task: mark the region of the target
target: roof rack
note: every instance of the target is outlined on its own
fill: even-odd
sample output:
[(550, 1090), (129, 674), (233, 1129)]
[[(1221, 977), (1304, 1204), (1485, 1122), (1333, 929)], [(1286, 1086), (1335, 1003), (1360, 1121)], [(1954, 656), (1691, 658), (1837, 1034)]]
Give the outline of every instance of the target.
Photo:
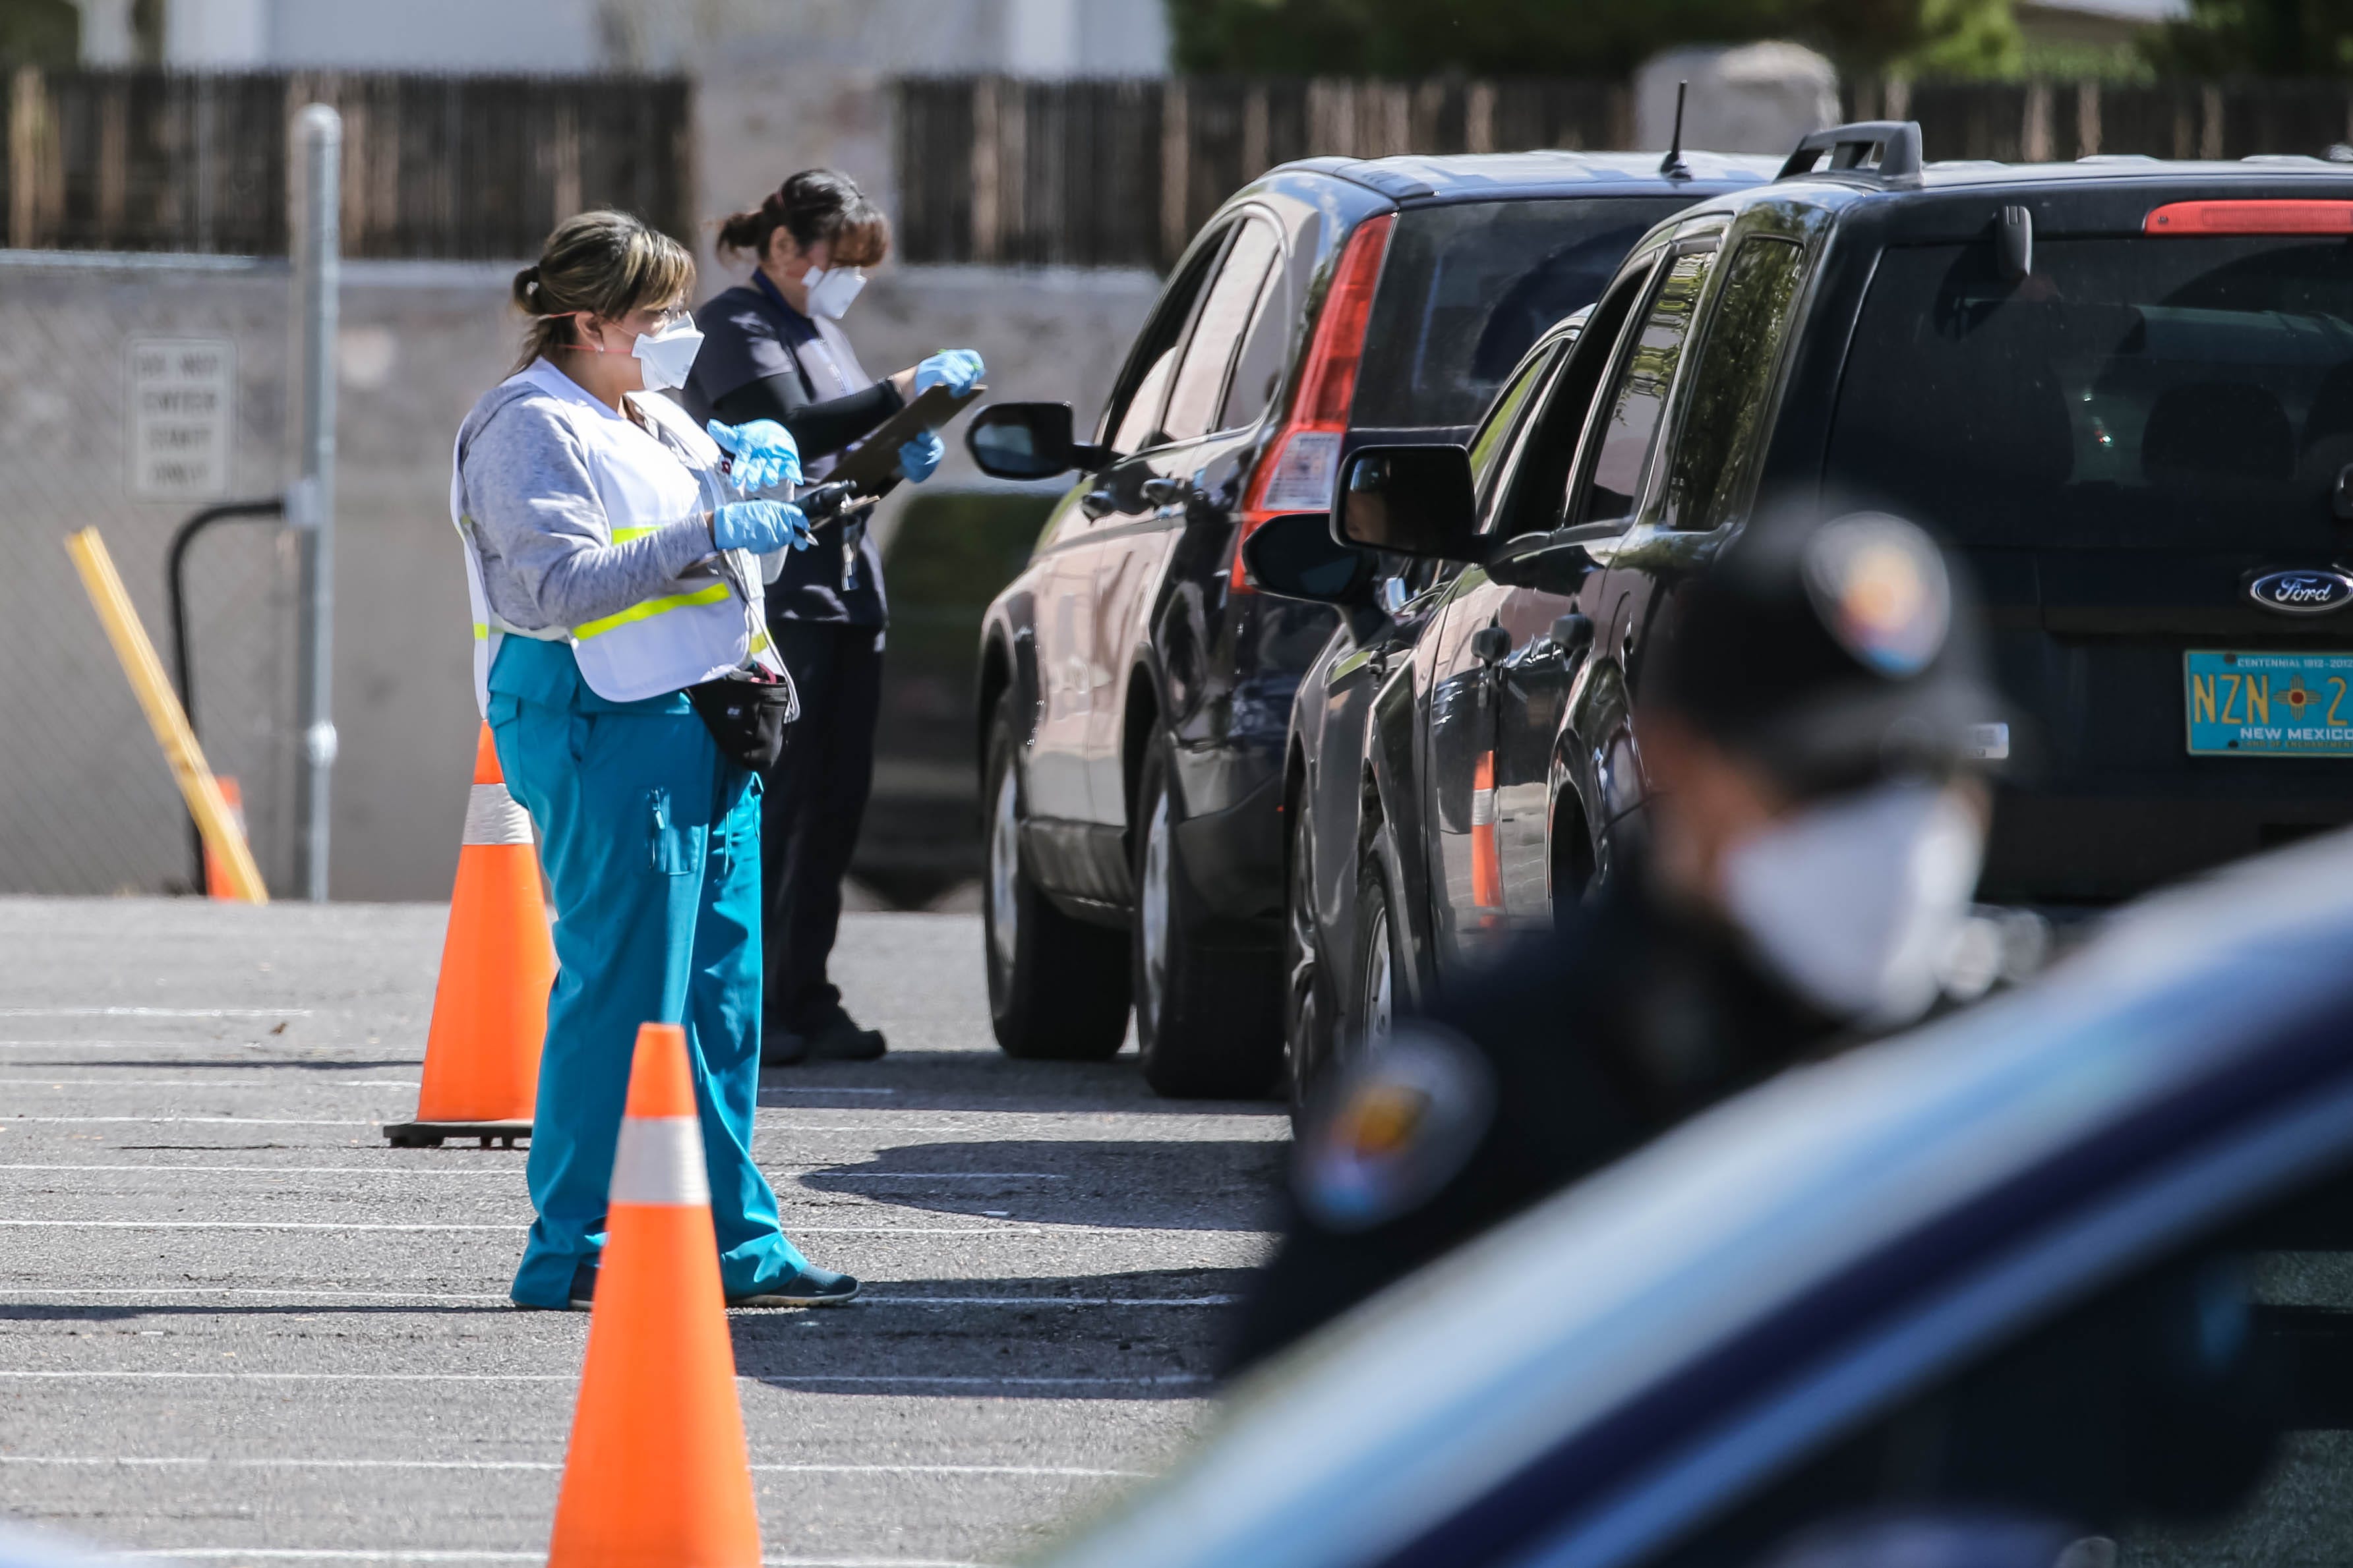
[(1786, 179), (1815, 173), (1823, 153), (1830, 153), (1829, 171), (1876, 177), (1882, 181), (1916, 180), (1922, 169), (1922, 132), (1916, 121), (1856, 122), (1811, 132), (1801, 139), (1776, 178)]

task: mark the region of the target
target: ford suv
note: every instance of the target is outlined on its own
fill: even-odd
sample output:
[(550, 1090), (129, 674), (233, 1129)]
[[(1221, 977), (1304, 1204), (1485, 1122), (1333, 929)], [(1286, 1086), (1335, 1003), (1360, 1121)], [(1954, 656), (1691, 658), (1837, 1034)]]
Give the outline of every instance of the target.
[[(1352, 453), (1336, 530), (1293, 521), (1253, 542), (1262, 582), (1343, 607), (1345, 622), (1299, 693), (1290, 767), (1293, 1055), (1302, 1069), (1513, 930), (1545, 925), (1638, 836), (1645, 791), (1635, 713), (1646, 657), (1685, 578), (1740, 527), (1760, 494), (1888, 509), (1938, 530), (1967, 563), (1987, 608), (1997, 675), (2013, 710), (1986, 715), (1980, 747), (2002, 769), (1981, 898), (2061, 911), (2101, 905), (2353, 817), (2353, 171), (2309, 158), (2194, 163), (2100, 157), (2065, 165), (1923, 164), (1916, 124), (1876, 121), (1810, 136), (1773, 183), (1703, 202), (1645, 236), (1598, 302), (1581, 337), (1544, 339), (1515, 370), (1470, 444)], [(1370, 547), (1424, 559), (1427, 589), (1390, 613)], [(1348, 500), (1386, 490), (1383, 532), (1350, 539)]]

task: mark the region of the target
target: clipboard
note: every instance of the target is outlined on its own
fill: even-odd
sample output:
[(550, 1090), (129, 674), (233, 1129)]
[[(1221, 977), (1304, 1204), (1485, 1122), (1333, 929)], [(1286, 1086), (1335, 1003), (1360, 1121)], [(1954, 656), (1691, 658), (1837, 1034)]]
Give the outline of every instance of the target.
[(856, 448), (840, 458), (826, 476), (826, 482), (852, 482), (867, 493), (877, 493), (899, 479), (898, 448), (927, 429), (941, 429), (987, 391), (985, 384), (976, 384), (960, 395), (939, 384), (927, 389), (865, 437)]

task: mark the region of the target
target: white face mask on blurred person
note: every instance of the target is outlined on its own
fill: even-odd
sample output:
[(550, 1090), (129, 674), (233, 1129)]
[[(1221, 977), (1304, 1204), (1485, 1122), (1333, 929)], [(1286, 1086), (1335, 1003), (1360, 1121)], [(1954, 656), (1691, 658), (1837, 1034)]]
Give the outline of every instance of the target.
[(865, 285), (866, 279), (862, 268), (821, 268), (812, 267), (804, 276), (809, 311), (813, 315), (837, 321), (843, 317)]
[(683, 388), (704, 338), (691, 317), (683, 317), (663, 326), (654, 334), (639, 334), (635, 341), (633, 354), (640, 363), (643, 384), (648, 392)]
[(1721, 889), (1725, 910), (1764, 963), (1798, 994), (1833, 1016), (1873, 1026), (1900, 1023), (1924, 1012), (1938, 994), (1941, 967), (1962, 929), (1981, 866), (1985, 834), (1979, 815), (1964, 794), (1926, 781), (1884, 784), (1802, 808), (1731, 848), (1724, 859)]

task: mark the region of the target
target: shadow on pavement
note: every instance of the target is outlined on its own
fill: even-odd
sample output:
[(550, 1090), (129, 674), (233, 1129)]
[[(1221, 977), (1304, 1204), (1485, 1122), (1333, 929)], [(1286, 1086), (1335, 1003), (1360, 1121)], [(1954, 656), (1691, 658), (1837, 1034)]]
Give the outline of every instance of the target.
[(849, 1194), (879, 1204), (926, 1211), (1032, 1222), (1136, 1229), (1256, 1231), (1271, 1226), (1289, 1145), (1263, 1141), (1039, 1140), (953, 1142), (901, 1145), (879, 1152), (871, 1159), (804, 1173), (793, 1180), (811, 1190)]
[[(894, 1052), (876, 1063), (770, 1068), (761, 1074), (761, 1105), (810, 1109), (829, 1092), (867, 1108), (1056, 1113), (1118, 1112), (1177, 1116), (1235, 1115), (1287, 1119), (1287, 1106), (1280, 1100), (1181, 1100), (1157, 1097), (1144, 1084), (1131, 1055), (1103, 1062), (1020, 1061), (989, 1049), (923, 1049)], [(889, 1088), (889, 1095), (853, 1092)]]
[[(1193, 1398), (1209, 1394), (1233, 1314), (1253, 1279), (1248, 1269), (1172, 1269), (1071, 1277), (912, 1279), (874, 1282), (869, 1289), (874, 1299), (844, 1308), (805, 1311), (736, 1311), (730, 1317), (739, 1373), (774, 1387), (815, 1393), (1056, 1399)], [(936, 1298), (936, 1308), (914, 1304), (916, 1298)]]

